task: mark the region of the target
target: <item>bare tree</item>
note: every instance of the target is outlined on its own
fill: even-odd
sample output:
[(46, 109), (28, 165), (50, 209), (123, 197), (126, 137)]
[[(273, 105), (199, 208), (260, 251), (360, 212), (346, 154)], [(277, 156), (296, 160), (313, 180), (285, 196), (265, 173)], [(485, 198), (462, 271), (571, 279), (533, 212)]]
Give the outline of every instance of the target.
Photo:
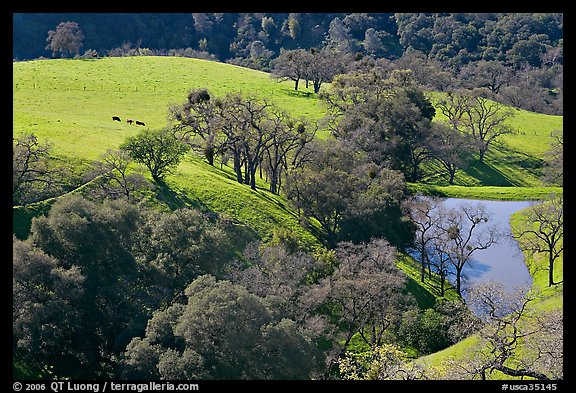
[(432, 132), (430, 147), (432, 157), (445, 169), (449, 177), (449, 184), (454, 184), (454, 179), (457, 171), (464, 166), (467, 157), (473, 146), (471, 139), (468, 134), (463, 133), (442, 123), (433, 123), (431, 128)]
[(554, 184), (559, 184), (561, 187), (563, 183), (563, 132), (560, 130), (556, 130), (551, 133), (553, 140), (551, 144), (550, 150), (545, 153), (545, 162), (543, 170), (543, 178), (547, 183)]
[(469, 133), (473, 138), (479, 153), (479, 158), (480, 162), (484, 162), (485, 155), (488, 150), (490, 145), (502, 135), (511, 133), (513, 129), (505, 122), (514, 115), (510, 110), (501, 103), (488, 99), (480, 92), (471, 93), (467, 92), (454, 92), (446, 95), (446, 98), (438, 101), (438, 105), (442, 113), (447, 117), (449, 122), (452, 127), (458, 130)]
[(62, 57), (69, 53), (78, 56), (80, 49), (83, 45), (84, 35), (77, 22), (60, 22), (55, 31), (52, 30), (48, 31), (48, 36), (46, 40), (49, 44), (45, 48), (52, 51), (54, 57), (59, 51)]
[(475, 88), (479, 87), (486, 88), (494, 94), (498, 94), (501, 88), (508, 85), (511, 81), (513, 72), (513, 69), (504, 65), (499, 61), (494, 60), (490, 61), (482, 60), (469, 63), (461, 69), (460, 74), (461, 80), (468, 82), (470, 88)]
[(523, 250), (530, 251), (534, 254), (541, 253), (547, 256), (548, 260), (548, 287), (561, 282), (554, 282), (554, 266), (555, 262), (561, 255), (563, 251), (563, 195), (560, 194), (543, 203), (534, 204), (528, 208), (526, 212), (522, 216), (522, 223), (518, 232), (514, 236), (518, 241)]
[(469, 263), (474, 252), (486, 249), (497, 242), (499, 235), (497, 228), (493, 226), (485, 228), (481, 227), (489, 221), (489, 215), (484, 205), (480, 203), (476, 204), (465, 203), (459, 208), (447, 209), (442, 215), (443, 218), (439, 225), (442, 246), (441, 249), (445, 254), (453, 268), (456, 276), (456, 291), (461, 297), (462, 293), (462, 286), (463, 270)]
[(459, 371), (472, 378), (489, 379), (494, 371), (499, 371), (508, 376), (517, 377), (529, 377), (539, 380), (562, 379), (563, 345), (563, 319), (561, 310), (544, 312), (531, 307), (531, 303), (538, 298), (538, 294), (521, 287), (507, 292), (501, 283), (489, 281), (473, 288), (470, 292), (469, 302), (483, 320), (485, 325), (479, 332), (481, 341), (472, 355), (471, 361), (461, 363), (458, 367)]
[(407, 212), (410, 219), (416, 226), (416, 236), (415, 245), (420, 258), (421, 268), (420, 281), (424, 283), (427, 269), (429, 277), (431, 277), (430, 260), (428, 252), (431, 244), (436, 236), (435, 228), (440, 218), (438, 214), (439, 209), (439, 205), (435, 199), (419, 196), (404, 200), (403, 207)]
[(317, 50), (312, 48), (309, 53), (310, 57), (306, 73), (306, 79), (312, 81), (314, 90), (315, 93), (319, 93), (321, 87), (323, 83), (331, 82), (334, 76), (344, 72), (344, 66), (340, 60), (338, 55), (328, 49)]
[(348, 242), (339, 244), (336, 254), (340, 264), (332, 275), (320, 281), (319, 291), (326, 296), (326, 301), (338, 310), (339, 322), (345, 329), (345, 335), (339, 356), (344, 354), (353, 336), (357, 333), (369, 345), (373, 348), (384, 343), (384, 335), (387, 329), (399, 321), (403, 313), (413, 301), (410, 294), (403, 291), (407, 279), (405, 274), (397, 268), (394, 262), (397, 250), (384, 239), (374, 239), (370, 243), (357, 245)]
[(475, 95), (470, 102), (472, 104), (466, 107), (462, 121), (463, 126), (470, 132), (477, 144), (480, 162), (484, 162), (485, 155), (490, 145), (499, 137), (506, 134), (512, 133), (511, 127), (505, 123), (507, 119), (513, 116), (513, 113), (502, 104), (479, 95)]
[(49, 167), (48, 163), (50, 151), (50, 146), (46, 143), (40, 143), (36, 135), (32, 133), (26, 133), (14, 139), (13, 150), (13, 204), (21, 203), (25, 204), (33, 200), (38, 189), (48, 189), (52, 186), (53, 180), (49, 174)]
[(285, 247), (280, 245), (263, 247), (258, 243), (252, 243), (245, 249), (244, 258), (251, 264), (248, 268), (240, 270), (232, 270), (231, 275), (232, 281), (243, 285), (251, 292), (265, 299), (269, 305), (274, 305), (273, 309), (284, 317), (290, 318), (300, 325), (304, 324), (306, 320), (312, 317), (317, 304), (307, 300), (310, 284), (309, 279), (314, 271), (319, 269), (318, 261), (311, 255), (300, 251), (291, 252)]
[(129, 171), (129, 167), (133, 161), (127, 151), (121, 150), (115, 150), (109, 149), (100, 157), (100, 161), (94, 162), (94, 174), (101, 175), (105, 181), (100, 184), (100, 189), (104, 195), (113, 199), (124, 197), (130, 202), (134, 199), (134, 193), (139, 190), (143, 190), (149, 187), (145, 178), (141, 173)]
[(190, 90), (186, 101), (181, 105), (170, 105), (168, 118), (173, 125), (176, 134), (179, 139), (186, 143), (194, 150), (201, 150), (210, 165), (214, 165), (214, 160), (215, 154), (222, 148), (217, 141), (218, 133), (216, 128), (213, 124), (216, 110), (215, 106), (222, 102), (211, 100), (211, 96), (207, 89), (203, 88)]
[(310, 55), (305, 49), (297, 49), (295, 50), (282, 51), (278, 57), (273, 62), (273, 69), (272, 67), (271, 75), (281, 81), (284, 80), (290, 80), (294, 81), (294, 90), (298, 90), (300, 80), (307, 78), (307, 71), (309, 67), (309, 63), (311, 59)]
[(305, 121), (297, 122), (291, 119), (284, 112), (278, 111), (274, 111), (270, 116), (270, 126), (272, 139), (265, 149), (262, 159), (267, 172), (269, 176), (270, 191), (277, 194), (282, 184), (282, 174), (287, 175), (290, 170), (296, 168), (299, 162), (307, 144), (314, 140), (316, 128), (309, 126)]

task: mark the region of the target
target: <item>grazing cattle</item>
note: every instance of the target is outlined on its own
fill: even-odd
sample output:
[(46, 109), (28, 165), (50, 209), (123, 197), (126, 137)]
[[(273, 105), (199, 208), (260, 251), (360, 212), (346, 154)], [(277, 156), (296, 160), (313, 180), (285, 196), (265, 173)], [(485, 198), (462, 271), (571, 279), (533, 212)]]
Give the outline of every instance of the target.
[(115, 121), (121, 122), (121, 121), (120, 117), (116, 116), (114, 116), (113, 115), (112, 120)]
[(145, 126), (145, 123), (140, 121), (136, 120), (135, 124), (136, 122), (136, 126), (137, 125)]
[(127, 118), (126, 121), (128, 124), (132, 124), (133, 123), (133, 119)]

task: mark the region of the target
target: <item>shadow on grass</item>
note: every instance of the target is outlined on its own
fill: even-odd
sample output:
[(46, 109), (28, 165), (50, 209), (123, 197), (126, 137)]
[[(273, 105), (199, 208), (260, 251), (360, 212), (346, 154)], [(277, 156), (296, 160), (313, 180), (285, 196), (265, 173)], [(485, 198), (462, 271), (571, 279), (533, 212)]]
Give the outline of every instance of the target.
[(466, 174), (480, 181), (481, 185), (490, 186), (526, 186), (526, 179), (531, 176), (536, 178), (540, 177), (543, 164), (542, 160), (511, 148), (503, 143), (496, 143), (491, 146), (483, 164), (477, 160), (471, 160), (469, 165), (463, 170)]
[(188, 207), (197, 209), (203, 212), (210, 211), (205, 204), (198, 200), (191, 199), (188, 195), (180, 190), (176, 189), (172, 189), (165, 181), (161, 180), (156, 182), (157, 190), (157, 199), (162, 202), (166, 204), (172, 211), (182, 208)]
[(287, 90), (286, 89), (287, 95), (294, 97), (310, 98), (314, 98), (318, 96), (312, 91), (304, 91), (300, 90), (300, 86), (298, 91), (293, 89)]
[(413, 279), (409, 276), (406, 286), (406, 290), (414, 296), (419, 308), (422, 309), (433, 308), (435, 304), (436, 297)]
[(477, 161), (473, 161), (464, 171), (468, 175), (477, 179), (481, 182), (482, 185), (489, 186), (512, 186), (519, 185), (517, 181), (514, 181), (505, 176), (502, 172), (495, 168), (491, 165), (484, 162)]
[[(327, 244), (326, 235), (319, 226), (314, 225), (310, 222), (304, 227), (300, 222), (300, 218), (295, 210), (294, 210), (285, 203), (280, 200), (271, 193), (267, 188), (257, 187), (256, 195), (260, 199), (268, 203), (276, 206), (286, 214), (292, 217), (297, 221), (298, 221), (300, 226), (309, 231), (320, 243), (325, 245)], [(275, 223), (282, 224), (276, 219), (272, 217)]]
[[(212, 211), (200, 200), (190, 198), (186, 193), (178, 189), (170, 187), (164, 180), (156, 182), (157, 188), (157, 196), (158, 200), (166, 204), (172, 211), (183, 208), (192, 208), (204, 213), (212, 213), (223, 230), (227, 233), (231, 243), (231, 250), (221, 250), (222, 253), (228, 253), (230, 258), (239, 257), (248, 243), (261, 239), (261, 236), (251, 227), (235, 219), (224, 216), (221, 213)], [(206, 217), (212, 216), (209, 214)]]

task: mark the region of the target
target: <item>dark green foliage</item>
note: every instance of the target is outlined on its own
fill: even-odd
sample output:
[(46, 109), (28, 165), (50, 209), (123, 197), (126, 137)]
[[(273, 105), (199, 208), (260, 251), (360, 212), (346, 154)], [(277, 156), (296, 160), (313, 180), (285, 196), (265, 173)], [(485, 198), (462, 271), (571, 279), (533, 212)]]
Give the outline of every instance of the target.
[(172, 130), (166, 128), (158, 130), (145, 129), (135, 136), (128, 138), (120, 147), (120, 149), (127, 151), (132, 159), (145, 165), (149, 170), (154, 180), (158, 182), (167, 174), (177, 166), (188, 149), (186, 145), (176, 138)]
[[(47, 216), (33, 218), (30, 241), (56, 271), (78, 271), (83, 279), (78, 289), (81, 293), (70, 306), (70, 317), (62, 317), (62, 322), (54, 322), (57, 329), (64, 329), (68, 333), (57, 343), (65, 348), (57, 350), (46, 348), (47, 354), (63, 376), (78, 375), (89, 377), (109, 375), (115, 367), (115, 359), (135, 335), (142, 334), (151, 311), (171, 302), (175, 294), (181, 294), (186, 285), (200, 274), (220, 272), (223, 259), (230, 258), (225, 235), (217, 225), (205, 219), (198, 211), (184, 209), (171, 213), (153, 213), (121, 200), (108, 200), (103, 203), (91, 202), (78, 195), (70, 195), (57, 200)], [(31, 323), (31, 329), (41, 329), (41, 314), (36, 314), (40, 319)], [(62, 369), (65, 363), (76, 362), (78, 370)], [(50, 274), (44, 273), (33, 279), (47, 280)], [(68, 320), (77, 322), (73, 328), (65, 329)], [(67, 296), (72, 296), (74, 292), (70, 290)], [(14, 256), (15, 262), (21, 253)], [(59, 312), (66, 312), (63, 306)]]
[(385, 237), (399, 248), (403, 248), (412, 241), (412, 232), (411, 225), (405, 221), (399, 206), (404, 194), (405, 181), (399, 172), (370, 164), (363, 155), (353, 152), (352, 148), (339, 141), (331, 140), (317, 145), (314, 156), (304, 169), (294, 173), (288, 178), (287, 196), (304, 217), (313, 217), (319, 221), (326, 237), (326, 245), (332, 249), (338, 241), (350, 241), (359, 242), (368, 241), (374, 237)]
[(401, 342), (416, 349), (422, 355), (428, 354), (439, 351), (474, 333), (480, 327), (480, 321), (470, 311), (463, 302), (459, 301), (453, 302), (443, 299), (438, 299), (433, 308), (421, 309), (414, 308), (404, 313), (398, 332), (398, 336)]
[(163, 311), (155, 313), (146, 330), (146, 335), (143, 339), (135, 338), (129, 345), (121, 363), (121, 376), (129, 378), (143, 377), (147, 378), (194, 379), (309, 379), (314, 359), (312, 345), (291, 320), (274, 321), (271, 313), (260, 298), (249, 293), (244, 287), (225, 281), (217, 281), (214, 277), (206, 275), (196, 279), (186, 288), (187, 304), (175, 304)]
[(76, 311), (80, 313), (82, 322), (79, 326), (83, 336), (82, 340), (74, 343), (73, 347), (81, 364), (93, 368), (94, 376), (101, 372), (100, 363), (109, 361), (109, 356), (117, 352), (124, 344), (122, 338), (143, 311), (142, 304), (146, 304), (148, 298), (143, 291), (138, 288), (138, 267), (129, 250), (141, 219), (140, 213), (136, 207), (125, 202), (115, 201), (106, 202), (101, 205), (88, 201), (77, 195), (71, 195), (57, 201), (47, 216), (33, 218), (30, 240), (49, 255), (59, 260), (62, 267), (68, 269), (76, 265), (84, 277), (83, 293)]
[[(223, 61), (237, 65), (261, 70), (294, 80), (296, 90), (300, 80), (312, 83), (315, 93), (336, 74), (362, 69), (376, 59), (399, 61), (397, 68), (414, 69), (419, 81), (434, 90), (445, 91), (456, 88), (488, 87), (503, 102), (528, 110), (552, 114), (562, 114), (563, 13), (254, 13), (195, 13), (191, 14), (119, 13), (21, 13), (13, 15), (13, 59), (29, 59), (48, 55), (45, 46), (46, 33), (64, 20), (74, 20), (83, 27), (86, 51), (82, 57), (89, 58), (96, 53), (111, 56), (163, 55), (193, 57)], [(297, 50), (308, 58), (297, 71), (292, 61), (286, 62), (281, 54)], [(76, 54), (77, 46), (71, 50)]]
[[(307, 13), (297, 14), (279, 13), (269, 14), (207, 13), (181, 14), (144, 14), (138, 13), (88, 14), (28, 13), (14, 15), (14, 57), (25, 58), (36, 57), (42, 54), (44, 42), (34, 42), (31, 37), (45, 34), (51, 28), (64, 20), (74, 20), (84, 28), (86, 47), (102, 52), (121, 46), (125, 42), (137, 43), (141, 39), (150, 49), (162, 49), (199, 47), (199, 41), (206, 40), (202, 49), (207, 49), (223, 60), (242, 55), (248, 56), (250, 44), (256, 40), (261, 41), (278, 56), (281, 48), (289, 49), (318, 47), (327, 36), (333, 45), (352, 51), (362, 50), (366, 53), (396, 57), (411, 49), (420, 50), (431, 57), (456, 63), (471, 59), (495, 59), (500, 60), (520, 55), (525, 63), (533, 62), (531, 52), (522, 48), (527, 44), (516, 44), (522, 41), (537, 43), (541, 46), (553, 45), (563, 38), (563, 13), (410, 13), (398, 14), (382, 13)], [(131, 26), (131, 29), (120, 29), (121, 26)]]
[(207, 220), (198, 210), (183, 208), (170, 212), (149, 212), (145, 222), (138, 228), (136, 241), (132, 252), (139, 264), (152, 267), (155, 275), (155, 285), (166, 289), (175, 294), (182, 292), (188, 283), (201, 274), (221, 275), (226, 261), (232, 258), (232, 252), (230, 248), (230, 240), (220, 226)]
[(332, 112), (332, 124), (333, 134), (344, 142), (364, 151), (372, 161), (378, 165), (383, 165), (403, 172), (408, 181), (418, 181), (422, 175), (421, 164), (430, 158), (432, 138), (431, 121), (435, 114), (435, 108), (422, 91), (416, 87), (412, 71), (408, 69), (398, 70), (391, 70), (384, 63), (365, 71), (347, 74), (338, 76), (331, 92), (322, 95)]
[(84, 277), (77, 266), (66, 268), (59, 266), (59, 261), (33, 246), (31, 242), (18, 240), (14, 236), (13, 241), (13, 327), (13, 348), (28, 353), (33, 353), (37, 363), (50, 362), (55, 354), (78, 356), (73, 350), (74, 343), (80, 339), (81, 327), (81, 316), (80, 307), (83, 291)]

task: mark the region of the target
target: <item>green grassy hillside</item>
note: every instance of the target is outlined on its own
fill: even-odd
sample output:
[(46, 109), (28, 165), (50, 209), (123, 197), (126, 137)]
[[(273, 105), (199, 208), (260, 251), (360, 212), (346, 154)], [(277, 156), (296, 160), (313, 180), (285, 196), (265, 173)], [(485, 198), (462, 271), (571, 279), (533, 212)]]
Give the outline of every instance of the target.
[[(302, 91), (295, 92), (291, 83), (287, 82), (278, 83), (266, 73), (217, 62), (195, 59), (172, 57), (124, 57), (84, 60), (59, 59), (18, 62), (13, 64), (13, 134), (32, 130), (41, 138), (52, 141), (55, 153), (87, 159), (94, 159), (108, 147), (116, 147), (128, 136), (133, 135), (142, 128), (124, 122), (127, 117), (145, 122), (149, 128), (162, 128), (168, 123), (166, 119), (169, 103), (181, 104), (185, 101), (189, 90), (204, 87), (217, 96), (230, 92), (250, 94), (273, 101), (294, 116), (303, 116), (315, 120), (321, 117), (323, 112), (322, 103), (312, 94), (308, 95)], [(113, 122), (112, 116), (119, 116), (123, 123)]]
[[(134, 135), (144, 128), (125, 123), (126, 118), (141, 120), (150, 128), (166, 127), (168, 107), (171, 103), (180, 104), (184, 102), (190, 89), (204, 87), (217, 96), (230, 92), (254, 95), (274, 102), (295, 117), (302, 116), (312, 120), (318, 120), (323, 114), (322, 104), (316, 97), (303, 91), (295, 92), (291, 83), (286, 82), (278, 83), (265, 73), (227, 64), (196, 59), (169, 57), (128, 57), (91, 60), (43, 60), (13, 63), (13, 135), (33, 131), (41, 140), (49, 142), (55, 155), (77, 172), (87, 169), (89, 164), (109, 148), (116, 148), (129, 136)], [(199, 206), (227, 214), (250, 226), (260, 238), (270, 236), (272, 228), (279, 223), (300, 233), (306, 245), (318, 244), (314, 235), (300, 227), (294, 214), (287, 209), (285, 200), (264, 191), (251, 192), (248, 188), (235, 182), (229, 170), (211, 167), (198, 160), (190, 158), (181, 164), (175, 174), (167, 180), (170, 190), (164, 190), (163, 199), (168, 204)], [(121, 116), (123, 123), (112, 121), (112, 116)], [(25, 219), (30, 220), (30, 214), (21, 214)]]
[[(277, 82), (266, 73), (222, 63), (197, 59), (170, 57), (122, 57), (81, 60), (62, 59), (54, 60), (39, 60), (13, 63), (13, 135), (33, 131), (41, 140), (51, 143), (54, 155), (78, 174), (87, 169), (90, 162), (97, 158), (109, 148), (116, 148), (129, 136), (135, 135), (142, 127), (128, 124), (124, 121), (127, 117), (145, 122), (148, 128), (161, 128), (167, 124), (168, 105), (183, 103), (190, 89), (204, 87), (219, 96), (231, 91), (254, 95), (274, 102), (294, 116), (302, 116), (314, 121), (323, 118), (324, 104), (309, 90), (294, 91), (292, 82)], [(442, 177), (425, 178), (423, 183), (409, 185), (414, 189), (445, 196), (476, 197), (494, 199), (536, 199), (562, 189), (544, 187), (539, 179), (543, 155), (552, 140), (549, 133), (563, 127), (563, 118), (515, 110), (516, 115), (508, 121), (516, 133), (507, 135), (488, 151), (484, 165), (476, 162), (457, 174), (455, 186), (448, 186)], [(293, 215), (287, 210), (285, 201), (264, 191), (252, 193), (230, 179), (230, 171), (210, 167), (195, 159), (190, 159), (183, 163), (168, 181), (197, 205), (227, 213), (244, 222), (251, 223), (258, 233), (266, 235), (276, 222), (285, 222), (288, 227), (302, 231)], [(124, 119), (121, 123), (112, 121), (112, 115)], [(320, 130), (319, 137), (327, 137), (327, 130)], [(309, 231), (304, 231), (309, 241), (313, 237)], [(263, 199), (272, 203), (262, 204)]]
[[(455, 197), (518, 200), (533, 199), (540, 199), (544, 196), (553, 192), (559, 192), (559, 188), (545, 186), (541, 180), (544, 155), (550, 148), (553, 140), (551, 133), (557, 130), (563, 130), (563, 116), (556, 116), (540, 114), (513, 108), (513, 115), (504, 123), (511, 128), (513, 132), (502, 136), (492, 143), (486, 155), (483, 163), (479, 162), (477, 153), (472, 155), (472, 160), (467, 167), (457, 172), (455, 178), (455, 187), (449, 186), (447, 176), (432, 175), (422, 180), (426, 184), (413, 185), (432, 194)], [(445, 116), (438, 110), (434, 121), (445, 120)], [(430, 93), (430, 98), (434, 101), (439, 99), (442, 93)], [(430, 169), (440, 169), (430, 164)]]
[[(124, 121), (127, 117), (143, 121), (151, 128), (165, 127), (169, 103), (181, 104), (190, 89), (204, 87), (217, 96), (230, 92), (250, 94), (273, 101), (294, 116), (317, 120), (323, 117), (324, 105), (315, 94), (301, 86), (300, 91), (294, 91), (292, 82), (277, 82), (266, 73), (222, 63), (197, 59), (170, 57), (123, 57), (82, 60), (41, 60), (13, 63), (13, 133), (18, 134), (24, 131), (35, 132), (40, 138), (51, 141), (55, 153), (83, 160), (96, 159), (106, 148), (116, 147), (128, 136), (135, 134), (141, 127), (112, 121), (112, 116), (120, 116)], [(489, 150), (484, 163), (474, 162), (456, 175), (456, 185), (464, 187), (486, 186), (502, 187), (505, 191), (493, 190), (495, 195), (504, 194), (513, 199), (523, 199), (526, 195), (532, 199), (556, 190), (531, 189), (544, 186), (540, 180), (542, 159), (552, 140), (550, 132), (563, 128), (563, 117), (537, 114), (515, 109), (515, 116), (508, 121), (515, 133), (504, 137)], [(463, 191), (447, 187), (447, 179), (441, 175), (424, 178), (427, 187), (437, 192), (439, 186), (444, 196)], [(510, 187), (525, 189), (517, 196), (511, 197)], [(319, 130), (318, 137), (325, 138), (328, 134), (327, 130)], [(443, 116), (437, 113), (437, 120)]]

